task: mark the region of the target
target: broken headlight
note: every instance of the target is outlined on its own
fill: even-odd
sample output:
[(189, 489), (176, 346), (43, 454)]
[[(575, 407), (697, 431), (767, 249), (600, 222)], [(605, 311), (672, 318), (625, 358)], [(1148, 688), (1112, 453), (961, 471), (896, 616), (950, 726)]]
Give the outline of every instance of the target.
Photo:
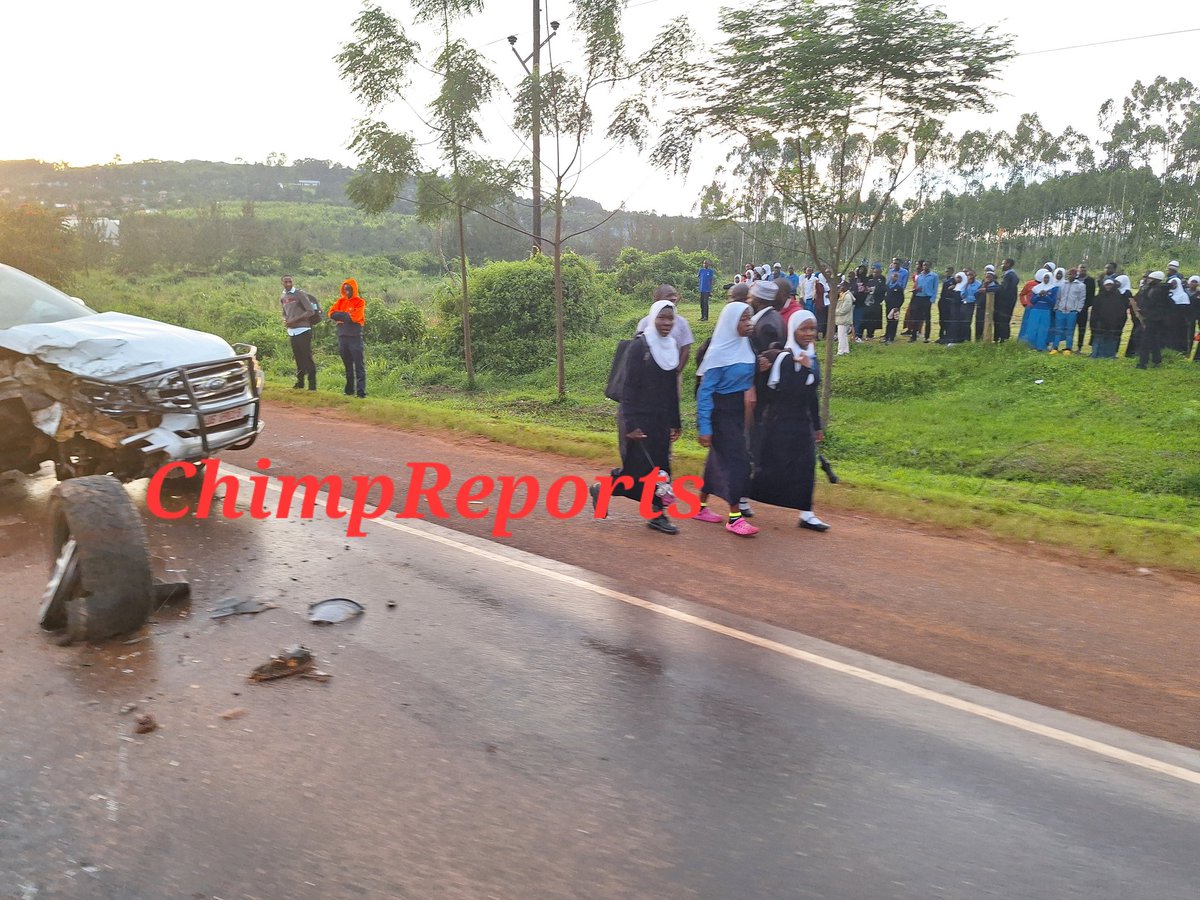
[(150, 409), (149, 398), (136, 385), (122, 384), (113, 384), (80, 380), (76, 386), (77, 393), (82, 401), (96, 410), (109, 415), (121, 415)]

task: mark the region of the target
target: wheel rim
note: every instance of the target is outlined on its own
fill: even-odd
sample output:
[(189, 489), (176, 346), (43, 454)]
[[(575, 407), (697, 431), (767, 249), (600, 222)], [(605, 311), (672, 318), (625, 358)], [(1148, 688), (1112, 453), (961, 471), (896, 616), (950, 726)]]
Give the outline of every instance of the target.
[(42, 628), (49, 630), (58, 630), (67, 626), (67, 603), (78, 597), (81, 586), (77, 544), (74, 538), (68, 538), (63, 545), (56, 559), (47, 585), (42, 597), (38, 618)]

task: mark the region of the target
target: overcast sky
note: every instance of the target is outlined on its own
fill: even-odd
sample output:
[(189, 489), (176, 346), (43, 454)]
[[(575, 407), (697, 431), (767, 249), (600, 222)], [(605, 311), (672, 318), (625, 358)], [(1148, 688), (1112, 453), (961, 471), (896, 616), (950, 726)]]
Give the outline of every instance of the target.
[[(346, 144), (361, 111), (352, 101), (331, 59), (352, 36), (352, 23), (362, 6), (359, 0), (326, 0), (312, 5), (280, 0), (209, 0), (194, 4), (172, 4), (154, 0), (39, 0), (19, 2), (4, 3), (0, 80), (4, 90), (5, 125), (0, 131), (0, 159), (35, 158), (78, 165), (148, 159), (265, 160), (269, 152), (355, 164)], [(1200, 28), (1200, 15), (1178, 0), (1141, 0), (1114, 17), (1092, 2), (1077, 0), (1012, 0), (996, 5), (969, 0), (943, 0), (949, 16), (975, 27), (996, 9), (1022, 52), (1171, 31), (1171, 36), (1016, 58), (1001, 72), (996, 86), (1003, 94), (994, 113), (960, 112), (952, 126), (1010, 129), (1023, 111), (1038, 111), (1054, 131), (1068, 124), (1095, 135), (1097, 109), (1105, 99), (1124, 97), (1135, 79), (1196, 77), (1200, 32), (1178, 33)], [(576, 192), (606, 205), (676, 214), (692, 212), (699, 191), (723, 156), (714, 141), (687, 178), (670, 179), (623, 151), (607, 154), (587, 170)], [(532, 4), (529, 0), (488, 0), (485, 13), (469, 21), (461, 32), (495, 62), (494, 71), (511, 89), (523, 73), (504, 38), (515, 31), (528, 53)], [(632, 0), (625, 18), (629, 44), (638, 49), (669, 20), (685, 14), (702, 39), (714, 43), (719, 2), (708, 0)], [(522, 147), (506, 123), (509, 101), (480, 112), (491, 155), (512, 158)], [(542, 0), (564, 25), (554, 44), (560, 61), (572, 52), (568, 0)], [(416, 118), (400, 105), (387, 115), (395, 127), (413, 127)], [(411, 19), (405, 0), (383, 0), (382, 5), (403, 22)], [(591, 155), (598, 158), (606, 148), (600, 136), (591, 142)], [(428, 96), (428, 85), (414, 78), (415, 97)], [(431, 47), (431, 32), (413, 32)]]

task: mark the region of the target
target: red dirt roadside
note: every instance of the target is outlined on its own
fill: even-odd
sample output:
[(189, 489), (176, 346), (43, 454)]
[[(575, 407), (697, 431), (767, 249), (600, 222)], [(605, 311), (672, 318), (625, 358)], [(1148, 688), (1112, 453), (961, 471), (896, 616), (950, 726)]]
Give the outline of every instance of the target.
[[(595, 521), (586, 514), (564, 521), (552, 519), (541, 504), (533, 515), (512, 523), (508, 545), (617, 578), (630, 593), (655, 590), (746, 616), (938, 674), (1200, 749), (1200, 680), (1194, 658), (1200, 645), (1200, 580), (1167, 573), (1140, 574), (1131, 567), (1073, 557), (1060, 549), (1003, 543), (973, 532), (949, 533), (897, 520), (838, 512), (836, 487), (820, 486), (817, 512), (834, 526), (826, 535), (798, 530), (794, 511), (761, 507), (754, 521), (763, 531), (753, 539), (737, 538), (718, 526), (682, 520), (674, 538), (649, 531), (630, 501), (615, 500), (609, 520)], [(401, 491), (408, 482), (407, 462), (439, 462), (451, 468), (446, 527), (491, 538), (492, 518), (470, 521), (454, 513), (451, 491), (472, 475), (533, 475), (543, 487), (569, 473), (590, 479), (600, 473), (577, 460), (502, 446), (484, 439), (444, 433), (421, 433), (364, 424), (336, 412), (271, 404), (264, 412), (268, 428), (252, 450), (228, 455), (229, 461), (250, 469), (259, 457), (271, 458), (273, 475), (390, 475)]]

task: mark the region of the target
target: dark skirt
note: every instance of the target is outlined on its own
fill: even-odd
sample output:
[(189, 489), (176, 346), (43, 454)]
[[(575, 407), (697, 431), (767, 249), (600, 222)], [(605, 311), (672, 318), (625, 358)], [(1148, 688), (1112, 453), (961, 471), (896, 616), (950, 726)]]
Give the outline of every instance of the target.
[(715, 394), (712, 418), (712, 440), (704, 470), (704, 493), (719, 497), (736, 506), (739, 500), (747, 494), (751, 466), (745, 429), (744, 392), (732, 394)]
[(797, 404), (775, 404), (768, 413), (763, 424), (765, 435), (750, 490), (750, 497), (757, 501), (781, 507), (812, 511), (816, 461), (815, 437), (807, 410)]
[[(623, 439), (621, 449), (622, 467), (612, 471), (613, 477), (627, 476), (633, 479), (632, 487), (614, 485), (612, 495), (638, 500), (642, 499), (645, 487), (640, 481), (656, 467), (670, 475), (671, 469), (671, 445), (670, 436), (671, 424), (666, 416), (656, 416), (639, 410), (637, 419), (648, 438), (641, 440)], [(655, 509), (661, 509), (661, 501), (655, 496), (652, 502)], [(625, 427), (625, 415), (618, 415), (622, 431)], [(654, 491), (653, 483), (649, 490)]]

